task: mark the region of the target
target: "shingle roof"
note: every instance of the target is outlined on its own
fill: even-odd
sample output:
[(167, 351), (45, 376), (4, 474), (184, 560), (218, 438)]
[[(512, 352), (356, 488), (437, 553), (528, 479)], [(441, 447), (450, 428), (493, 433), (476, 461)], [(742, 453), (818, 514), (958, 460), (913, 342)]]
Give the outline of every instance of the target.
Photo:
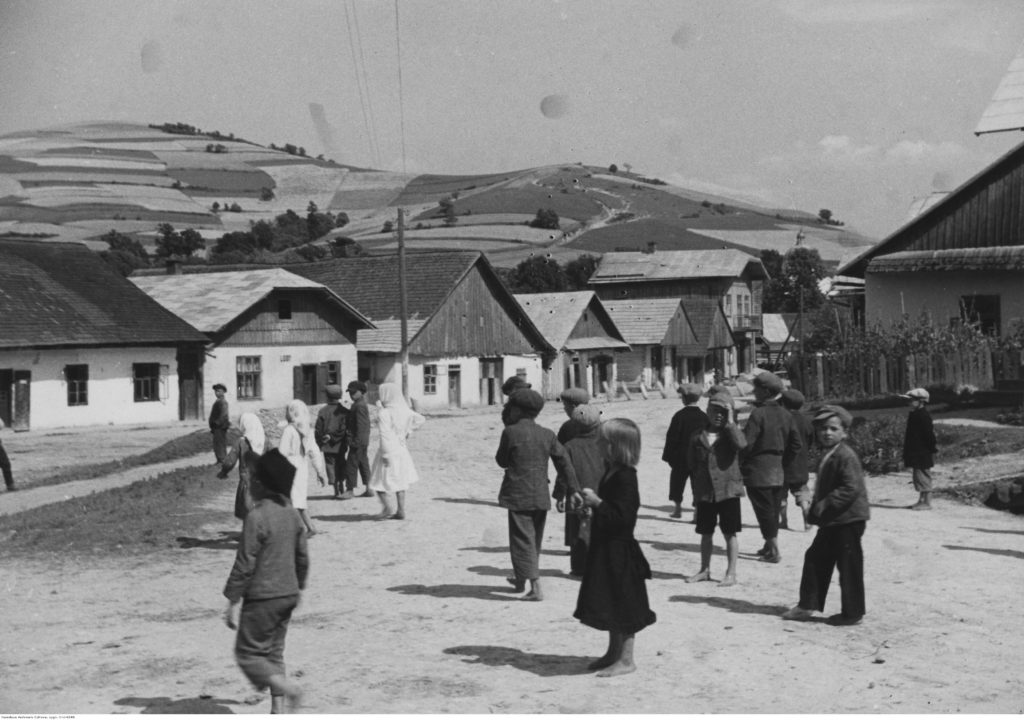
[(628, 347), (627, 343), (613, 337), (569, 338), (585, 310), (595, 303), (602, 304), (593, 291), (566, 292), (523, 294), (516, 294), (515, 298), (526, 311), (532, 321), (552, 346), (559, 349), (578, 350), (623, 347)]
[(642, 345), (661, 344), (666, 336), (669, 324), (680, 305), (680, 298), (643, 298), (637, 299), (612, 301), (607, 299), (604, 304), (612, 318), (621, 331), (626, 342), (632, 345)]
[(173, 275), (164, 274), (130, 277), (132, 282), (167, 309), (206, 333), (214, 333), (222, 329), (247, 309), (278, 288), (307, 288), (328, 292), (333, 300), (341, 305), (367, 327), (371, 324), (351, 306), (321, 284), (279, 268)]
[(109, 346), (168, 345), (206, 341), (205, 337), (193, 327), (166, 310), (114, 270), (99, 256), (82, 244), (2, 240), (0, 244), (0, 347)]
[(682, 302), (698, 340), (703, 347), (707, 349), (733, 347), (735, 343), (730, 332), (728, 321), (717, 299), (702, 297), (683, 297)]
[(867, 271), (873, 273), (890, 272), (947, 271), (963, 271), (1020, 270), (1024, 269), (1024, 246), (1002, 246), (1000, 247), (966, 248), (941, 250), (907, 251), (893, 253), (876, 257), (867, 264)]
[[(401, 352), (401, 319), (395, 320), (381, 320), (375, 322), (376, 328), (372, 329), (361, 329), (357, 331), (357, 348), (361, 352), (396, 353)], [(411, 341), (427, 321), (419, 319), (407, 321), (407, 339)]]
[(658, 251), (652, 253), (632, 252), (611, 252), (604, 255), (588, 283), (594, 284), (720, 277), (739, 277), (749, 270), (754, 278), (766, 278), (767, 274), (760, 259), (742, 251), (733, 249), (716, 249), (712, 250)]
[[(396, 255), (336, 259), (286, 267), (292, 272), (325, 285), (341, 295), (361, 312), (375, 321), (400, 318), (401, 312), (398, 284), (398, 259)], [(481, 256), (479, 252), (438, 252), (408, 253), (406, 263), (407, 304), (410, 319), (426, 319), (434, 314), (457, 284), (471, 269)]]

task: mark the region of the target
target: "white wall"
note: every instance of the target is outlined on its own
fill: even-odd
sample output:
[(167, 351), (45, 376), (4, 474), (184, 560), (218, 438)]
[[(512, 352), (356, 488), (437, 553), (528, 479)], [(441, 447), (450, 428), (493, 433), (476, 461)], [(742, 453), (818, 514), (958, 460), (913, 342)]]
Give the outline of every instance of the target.
[[(0, 351), (0, 368), (30, 371), (30, 425), (32, 429), (109, 424), (118, 425), (171, 422), (179, 420), (179, 391), (175, 348), (155, 347), (151, 348), (88, 349), (68, 349), (29, 351)], [(161, 365), (160, 399), (155, 401), (134, 402), (133, 363), (157, 363)], [(69, 406), (64, 366), (88, 364), (87, 405)]]
[[(341, 361), (341, 387), (357, 378), (357, 362), (355, 346), (350, 344), (340, 345), (263, 346), (259, 347), (221, 346), (213, 349), (206, 357), (204, 369), (204, 405), (207, 415), (216, 399), (212, 389), (213, 384), (222, 383), (228, 388), (227, 397), (232, 423), (243, 412), (267, 408), (283, 408), (294, 396), (294, 367), (298, 365)], [(261, 399), (237, 399), (236, 360), (239, 356), (261, 356), (262, 389)]]

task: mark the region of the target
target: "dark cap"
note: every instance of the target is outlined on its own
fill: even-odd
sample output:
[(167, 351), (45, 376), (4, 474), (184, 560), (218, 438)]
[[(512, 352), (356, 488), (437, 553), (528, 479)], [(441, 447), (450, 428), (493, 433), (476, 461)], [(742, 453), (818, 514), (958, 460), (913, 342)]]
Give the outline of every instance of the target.
[(713, 405), (726, 408), (730, 408), (734, 407), (735, 402), (732, 394), (727, 387), (720, 385), (715, 385), (707, 392), (709, 407)]
[(325, 387), (325, 393), (328, 399), (333, 400), (339, 399), (342, 395), (342, 389), (340, 385), (334, 384), (330, 384)]
[(781, 393), (781, 404), (786, 408), (794, 410), (801, 408), (805, 401), (804, 395), (799, 391), (792, 388), (788, 388)]
[(273, 448), (258, 458), (255, 475), (259, 482), (272, 492), (288, 497), (290, 495), (296, 470), (290, 461), (282, 454), (278, 448)]
[(562, 391), (559, 397), (562, 402), (569, 402), (578, 405), (587, 404), (590, 400), (590, 395), (584, 388), (572, 387)]
[(509, 377), (505, 380), (501, 387), (502, 394), (509, 395), (517, 389), (526, 388), (531, 388), (531, 384), (527, 382), (524, 378), (518, 375)]
[(850, 428), (853, 419), (851, 414), (846, 409), (836, 405), (824, 405), (816, 411), (813, 420), (815, 424), (823, 423), (832, 417), (838, 417), (843, 427), (847, 429)]
[(781, 379), (773, 373), (765, 371), (755, 376), (752, 381), (755, 388), (759, 388), (768, 392), (774, 395), (780, 393), (784, 388), (783, 384)]
[(365, 394), (367, 390), (366, 384), (360, 381), (356, 380), (350, 382), (347, 386), (347, 391), (350, 392), (357, 391), (361, 392)]
[(583, 428), (589, 430), (597, 427), (601, 425), (601, 411), (593, 405), (588, 404), (584, 404), (576, 407), (573, 411), (572, 416), (572, 420), (577, 423)]
[(215, 391), (220, 390), (224, 392), (228, 392), (226, 386), (220, 383), (219, 383), (212, 385), (212, 389)]
[(544, 405), (544, 398), (537, 392), (528, 388), (521, 388), (513, 392), (509, 398), (509, 404), (522, 410), (532, 416), (537, 416)]
[(692, 403), (698, 401), (703, 394), (703, 388), (695, 383), (685, 383), (680, 385), (677, 391), (685, 402)]

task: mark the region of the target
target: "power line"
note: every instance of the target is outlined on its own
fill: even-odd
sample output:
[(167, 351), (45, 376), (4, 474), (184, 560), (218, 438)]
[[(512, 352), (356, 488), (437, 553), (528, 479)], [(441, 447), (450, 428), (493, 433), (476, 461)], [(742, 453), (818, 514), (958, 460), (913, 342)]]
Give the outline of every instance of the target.
[(356, 37), (366, 95), (370, 126), (372, 128), (374, 140), (374, 148), (377, 168), (381, 168), (381, 158), (374, 113), (369, 81), (367, 75), (366, 62), (363, 47), (358, 19), (358, 14), (354, 0), (348, 0), (352, 7), (352, 14), (356, 33)]
[[(346, 26), (349, 37), (349, 43), (353, 66), (353, 70), (357, 84), (357, 89), (364, 122), (364, 127), (370, 152), (375, 156), (375, 163), (379, 168), (379, 151), (377, 150), (376, 139), (367, 110), (367, 100), (364, 94), (363, 83), (363, 77), (360, 72), (359, 63), (356, 47), (356, 41), (353, 35), (353, 22), (349, 15), (350, 11), (349, 4), (345, 4), (345, 12)], [(352, 12), (354, 13), (354, 6)]]
[(406, 173), (406, 152), (403, 91), (402, 74), (401, 47), (399, 21), (398, 0), (394, 0), (395, 12), (395, 32), (397, 56), (399, 102), (402, 167), (403, 173)]

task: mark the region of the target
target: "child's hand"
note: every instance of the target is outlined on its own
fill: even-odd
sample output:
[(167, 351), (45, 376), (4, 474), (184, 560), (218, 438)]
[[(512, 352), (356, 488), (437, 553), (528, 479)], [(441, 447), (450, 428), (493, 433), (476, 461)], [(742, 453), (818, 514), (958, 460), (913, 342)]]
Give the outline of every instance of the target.
[(589, 488), (584, 488), (582, 491), (582, 499), (586, 506), (595, 508), (600, 505), (602, 501), (595, 491)]
[(224, 614), (224, 619), (227, 627), (233, 630), (237, 629), (237, 614), (235, 610), (240, 605), (237, 603), (232, 603), (230, 600)]
[(572, 496), (570, 500), (570, 505), (572, 510), (576, 511), (580, 511), (584, 506), (584, 501), (582, 496), (576, 491)]
[(559, 513), (565, 513), (565, 499), (558, 499), (556, 502), (556, 508)]

